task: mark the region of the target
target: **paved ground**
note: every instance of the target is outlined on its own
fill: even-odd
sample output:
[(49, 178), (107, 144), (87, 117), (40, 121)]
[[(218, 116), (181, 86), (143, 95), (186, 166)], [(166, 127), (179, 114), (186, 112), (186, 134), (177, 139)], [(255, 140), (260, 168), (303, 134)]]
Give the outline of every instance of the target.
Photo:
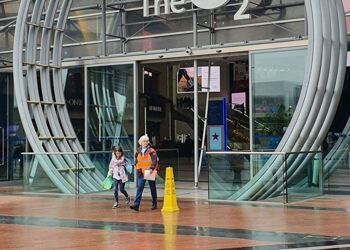
[[(205, 197), (206, 190), (193, 190), (192, 198), (185, 196), (192, 192), (190, 188), (177, 190), (179, 194), (178, 201), (180, 212), (176, 213), (161, 213), (160, 209), (152, 211), (147, 191), (138, 213), (131, 210), (123, 203), (119, 209), (110, 209), (113, 202), (110, 191), (104, 194), (84, 195), (79, 199), (69, 196), (54, 194), (39, 195), (20, 192), (17, 187), (1, 188), (0, 193), (0, 249), (290, 249), (297, 248), (308, 249), (350, 249), (350, 197), (344, 196), (326, 196), (288, 205), (273, 203), (258, 203), (240, 202), (227, 204), (209, 203)], [(199, 197), (193, 196), (196, 192)], [(163, 207), (160, 201), (159, 208)]]

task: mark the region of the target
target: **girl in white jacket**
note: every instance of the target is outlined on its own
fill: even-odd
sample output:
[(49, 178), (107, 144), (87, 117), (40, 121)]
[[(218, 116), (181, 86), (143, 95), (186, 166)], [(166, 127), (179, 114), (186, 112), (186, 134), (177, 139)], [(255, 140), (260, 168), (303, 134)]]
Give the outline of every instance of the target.
[(125, 169), (126, 162), (124, 156), (122, 148), (114, 145), (112, 153), (112, 158), (110, 162), (109, 167), (108, 176), (112, 176), (113, 178), (115, 189), (114, 193), (114, 197), (115, 201), (112, 207), (113, 208), (117, 208), (119, 204), (118, 195), (118, 186), (120, 186), (120, 192), (124, 194), (126, 201), (127, 204), (131, 203), (130, 202), (130, 197), (126, 191), (125, 190), (125, 184), (127, 180), (128, 182), (128, 177), (126, 172)]

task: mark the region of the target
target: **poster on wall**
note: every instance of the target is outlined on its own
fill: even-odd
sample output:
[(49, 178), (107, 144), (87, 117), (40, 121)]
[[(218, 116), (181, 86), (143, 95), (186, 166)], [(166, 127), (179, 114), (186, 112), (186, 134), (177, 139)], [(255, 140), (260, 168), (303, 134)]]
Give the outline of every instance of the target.
[[(341, 1), (343, 2), (345, 13), (348, 13), (350, 10), (350, 0), (345, 0)], [(347, 31), (349, 34), (350, 30), (350, 16), (346, 16), (346, 21)]]
[(235, 109), (239, 108), (245, 110), (246, 104), (246, 93), (244, 92), (240, 92), (236, 93), (231, 93), (231, 105), (232, 109)]
[[(209, 66), (204, 66), (202, 67), (198, 67), (198, 92), (207, 92), (208, 88), (210, 92), (220, 92), (220, 66), (214, 66), (210, 67), (210, 90), (209, 87)], [(193, 93), (194, 89), (194, 67), (187, 67), (185, 68), (180, 68), (177, 74), (177, 93)]]

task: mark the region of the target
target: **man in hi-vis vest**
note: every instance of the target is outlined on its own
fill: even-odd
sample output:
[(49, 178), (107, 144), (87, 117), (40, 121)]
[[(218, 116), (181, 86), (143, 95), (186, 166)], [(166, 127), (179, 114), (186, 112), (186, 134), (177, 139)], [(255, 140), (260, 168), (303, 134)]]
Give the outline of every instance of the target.
[[(137, 191), (135, 199), (133, 205), (130, 206), (130, 208), (136, 211), (139, 211), (139, 207), (141, 202), (143, 190), (146, 182), (145, 175), (146, 170), (149, 174), (153, 174), (153, 172), (156, 171), (154, 174), (157, 175), (158, 161), (158, 157), (154, 148), (151, 147), (148, 135), (144, 135), (140, 137), (138, 143), (141, 145), (137, 149), (135, 157), (136, 159), (137, 181)], [(156, 179), (152, 180), (148, 180), (151, 192), (152, 198), (152, 210), (157, 209), (157, 198), (156, 183)]]

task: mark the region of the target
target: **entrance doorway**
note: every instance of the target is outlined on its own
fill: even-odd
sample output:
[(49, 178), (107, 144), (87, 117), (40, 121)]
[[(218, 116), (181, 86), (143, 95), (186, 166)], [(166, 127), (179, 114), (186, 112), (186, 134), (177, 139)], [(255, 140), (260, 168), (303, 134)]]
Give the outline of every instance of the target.
[[(139, 135), (147, 133), (158, 152), (161, 165), (163, 164), (163, 170), (168, 166), (173, 166), (176, 181), (194, 181), (194, 141), (198, 139), (199, 151), (201, 151), (203, 137), (204, 139), (204, 153), (206, 149), (206, 133), (205, 121), (211, 114), (206, 115), (207, 104), (214, 100), (220, 99), (225, 100), (227, 115), (226, 123), (227, 127), (227, 144), (225, 150), (249, 150), (250, 141), (249, 132), (249, 69), (248, 54), (216, 58), (212, 58), (198, 61), (198, 138), (194, 138), (194, 103), (193, 80), (194, 64), (193, 60), (165, 62), (159, 63), (142, 63), (140, 68), (142, 79), (139, 83)], [(205, 152), (200, 162), (201, 162), (200, 182), (208, 182), (207, 162)], [(211, 78), (209, 87), (208, 84), (209, 67)]]

